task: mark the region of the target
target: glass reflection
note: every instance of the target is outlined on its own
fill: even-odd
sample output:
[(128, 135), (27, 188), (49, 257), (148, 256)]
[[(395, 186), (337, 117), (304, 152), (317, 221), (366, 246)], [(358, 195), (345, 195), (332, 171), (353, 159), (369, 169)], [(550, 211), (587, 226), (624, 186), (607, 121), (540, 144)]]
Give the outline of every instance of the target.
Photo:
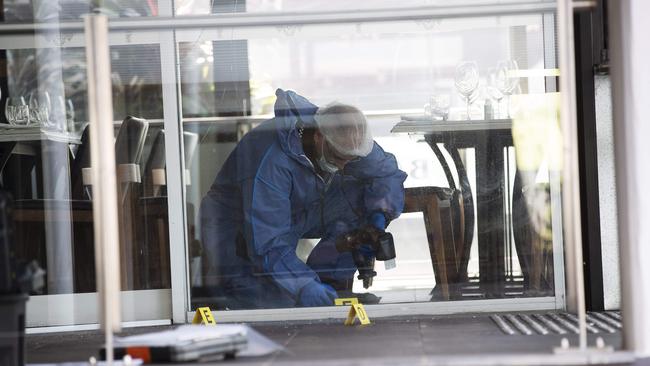
[(50, 0), (46, 1), (36, 0), (4, 0), (2, 9), (4, 17), (3, 21), (13, 23), (39, 21), (60, 21), (79, 20), (83, 15), (97, 11), (112, 17), (134, 17), (159, 16), (158, 1), (148, 0), (114, 0), (98, 2), (90, 0)]
[[(8, 74), (2, 89), (6, 95), (4, 123), (0, 125), (0, 188), (9, 193), (14, 201), (15, 240), (17, 260), (26, 265), (40, 280), (35, 283), (30, 293), (40, 295), (96, 292), (89, 135), (87, 125), (87, 91), (84, 48), (69, 48), (13, 49), (4, 51)], [(114, 116), (120, 120), (115, 127), (119, 190), (123, 278), (122, 289), (127, 290), (169, 288), (170, 282), (166, 193), (143, 191), (143, 182), (150, 183), (151, 172), (145, 169), (156, 149), (152, 148), (154, 137), (162, 131), (161, 122), (149, 122), (162, 118), (162, 96), (159, 46), (155, 45), (111, 46)]]
[[(317, 31), (320, 26), (301, 27), (289, 34), (277, 28), (263, 36), (251, 32), (251, 38), (180, 43), (184, 130), (198, 134), (200, 143), (192, 165), (192, 186), (188, 186), (188, 203), (193, 204), (190, 244), (193, 305), (209, 304), (228, 309), (301, 305), (299, 296), (289, 294), (287, 301), (262, 305), (258, 295), (251, 295), (243, 306), (224, 288), (260, 286), (249, 282), (230, 285), (236, 276), (270, 279), (274, 294), (287, 294), (286, 288), (278, 287), (269, 271), (258, 264), (226, 260), (232, 254), (232, 239), (206, 239), (206, 225), (216, 225), (197, 207), (204, 197), (227, 195), (213, 185), (214, 174), (229, 164), (234, 150), (251, 159), (236, 165), (242, 169), (255, 161), (253, 152), (242, 153), (237, 146), (240, 139), (255, 139), (266, 126), (247, 132), (253, 127), (270, 125), (265, 120), (278, 115), (276, 88), (297, 90), (316, 106), (324, 106), (332, 100), (345, 100), (363, 111), (375, 141), (386, 151), (393, 153), (399, 169), (406, 173), (404, 214), (392, 221), (388, 230), (394, 235), (397, 269), (388, 270), (376, 265), (373, 285), (366, 290), (363, 279), (354, 279), (351, 291), (382, 303), (498, 298), (554, 295), (554, 239), (540, 241), (539, 225), (530, 223), (542, 214), (547, 221), (554, 213), (549, 201), (560, 192), (550, 188), (554, 170), (535, 170), (537, 182), (547, 181), (547, 188), (533, 188), (521, 179), (518, 151), (528, 147), (515, 141), (513, 127), (520, 124), (520, 112), (531, 108), (518, 96), (545, 95), (550, 91), (545, 83), (544, 28), (540, 16), (510, 17), (503, 26), (485, 18), (486, 28), (476, 29), (466, 20), (439, 25), (439, 29), (423, 28), (416, 24), (401, 24), (402, 33), (394, 33), (394, 26), (358, 27), (347, 33), (330, 26), (328, 35)], [(498, 104), (503, 94), (495, 95), (498, 61), (515, 60), (524, 78), (515, 70), (518, 86), (511, 97), (511, 118), (500, 118)], [(455, 66), (467, 59), (475, 60), (476, 80), (470, 97), (462, 99), (454, 89)], [(299, 242), (292, 252), (308, 268), (323, 237), (305, 238), (300, 235), (290, 240)], [(538, 190), (537, 201), (545, 197), (547, 204), (530, 206), (522, 192)], [(442, 111), (432, 118), (431, 96), (444, 96)], [(322, 170), (336, 170), (335, 161), (326, 159)], [(287, 228), (298, 218), (292, 218), (271, 226)], [(247, 248), (251, 239), (239, 238), (235, 247)], [(268, 210), (273, 217), (293, 211)], [(487, 107), (494, 98), (497, 115)], [(228, 275), (219, 271), (235, 263)], [(537, 152), (543, 161), (551, 151)], [(472, 121), (466, 121), (469, 100)], [(421, 107), (429, 101), (429, 114)], [(341, 218), (349, 212), (339, 207)], [(221, 210), (234, 209), (232, 205), (224, 205)], [(558, 227), (546, 227), (553, 233)]]

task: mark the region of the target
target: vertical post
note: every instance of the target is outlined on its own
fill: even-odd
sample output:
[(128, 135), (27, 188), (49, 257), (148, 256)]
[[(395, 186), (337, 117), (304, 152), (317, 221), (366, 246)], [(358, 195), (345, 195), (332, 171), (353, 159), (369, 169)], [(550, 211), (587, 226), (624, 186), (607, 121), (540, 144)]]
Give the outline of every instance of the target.
[(178, 69), (179, 65), (174, 30), (160, 32), (160, 50), (164, 107), (165, 147), (166, 151), (169, 225), (171, 285), (172, 293), (172, 319), (174, 323), (183, 323), (187, 322), (186, 316), (189, 309), (190, 288), (187, 261), (188, 257), (186, 227), (186, 199), (184, 149), (182, 137), (183, 131), (181, 111), (180, 84), (178, 77), (179, 73)]
[[(184, 146), (183, 144), (182, 107), (180, 95), (180, 64), (174, 29), (160, 31), (160, 56), (162, 76), (162, 86), (164, 105), (163, 112), (167, 169), (166, 174), (168, 194), (168, 202), (171, 282), (172, 302), (172, 320), (176, 325), (188, 322), (187, 313), (190, 309), (190, 292), (187, 243), (187, 209), (186, 202)], [(159, 15), (172, 17), (174, 13), (174, 4), (172, 0), (159, 0)]]
[(648, 263), (650, 256), (650, 227), (648, 223), (650, 216), (650, 195), (647, 190), (650, 185), (650, 172), (648, 166), (650, 126), (646, 118), (647, 102), (650, 98), (650, 72), (647, 65), (650, 54), (650, 50), (647, 45), (647, 36), (650, 32), (650, 24), (647, 20), (647, 15), (650, 11), (650, 3), (646, 0), (608, 1), (611, 56), (611, 73), (614, 121), (614, 139), (619, 235), (623, 323), (623, 347), (627, 350), (632, 351), (640, 358), (650, 357), (650, 314), (647, 310), (650, 303), (650, 267)]
[(584, 350), (587, 346), (584, 282), (582, 246), (579, 175), (577, 117), (577, 110), (575, 76), (573, 21), (573, 0), (558, 0), (558, 33), (561, 101), (560, 108), (560, 116), (563, 139), (563, 172), (564, 184), (562, 188), (563, 222), (566, 250), (567, 306), (569, 311), (577, 313), (579, 321), (579, 347)]
[(88, 87), (88, 109), (90, 132), (91, 158), (93, 193), (93, 210), (95, 245), (95, 258), (102, 328), (105, 330), (107, 352), (106, 356), (109, 366), (113, 360), (112, 332), (120, 330), (120, 280), (118, 207), (113, 122), (113, 115), (107, 17), (103, 15), (87, 15), (84, 20), (85, 29)]

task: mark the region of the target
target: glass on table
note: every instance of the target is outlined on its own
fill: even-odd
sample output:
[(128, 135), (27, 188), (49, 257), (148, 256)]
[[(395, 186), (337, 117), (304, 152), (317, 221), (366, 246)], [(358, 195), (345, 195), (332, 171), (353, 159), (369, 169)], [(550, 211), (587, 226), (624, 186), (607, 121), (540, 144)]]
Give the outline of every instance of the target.
[(53, 127), (50, 121), (50, 114), (52, 105), (50, 97), (48, 91), (34, 91), (29, 94), (29, 109), (30, 119), (34, 122), (44, 127)]
[(29, 125), (31, 121), (30, 118), (29, 108), (23, 97), (7, 97), (5, 103), (5, 116), (10, 125), (23, 126)]
[(507, 118), (510, 118), (510, 97), (517, 89), (519, 82), (519, 77), (517, 76), (518, 66), (516, 61), (511, 59), (507, 60), (502, 60), (497, 63), (497, 69), (496, 86), (501, 93), (507, 97)]
[(443, 94), (438, 95), (434, 95), (429, 98), (429, 103), (425, 104), (424, 109), (426, 116), (430, 116), (434, 120), (439, 118), (443, 120), (443, 121), (448, 119), (448, 117), (450, 106), (450, 99), (449, 95)]
[(79, 128), (75, 125), (74, 121), (75, 113), (74, 106), (70, 98), (66, 99), (64, 95), (57, 95), (53, 100), (52, 110), (50, 114), (51, 126), (52, 127), (58, 130), (74, 133), (78, 132)]
[(69, 131), (76, 132), (80, 131), (81, 129), (79, 125), (78, 127), (76, 123), (75, 125), (75, 110), (74, 105), (71, 99), (69, 98), (65, 100), (65, 116)]
[(66, 123), (67, 123), (68, 131), (75, 134), (81, 134), (85, 128), (88, 122), (80, 121), (75, 120), (76, 115), (75, 110), (75, 106), (71, 98), (67, 98), (65, 101)]
[(500, 118), (500, 107), (501, 101), (505, 96), (500, 90), (497, 85), (498, 84), (497, 79), (497, 68), (488, 68), (488, 75), (486, 89), (487, 96), (494, 101), (496, 106), (494, 116), (496, 119)]
[(474, 61), (463, 61), (456, 66), (454, 79), (455, 81), (455, 85), (459, 93), (463, 96), (466, 101), (467, 115), (467, 120), (471, 119), (470, 113), (471, 97), (474, 92), (477, 88), (479, 83), (479, 75), (477, 63)]

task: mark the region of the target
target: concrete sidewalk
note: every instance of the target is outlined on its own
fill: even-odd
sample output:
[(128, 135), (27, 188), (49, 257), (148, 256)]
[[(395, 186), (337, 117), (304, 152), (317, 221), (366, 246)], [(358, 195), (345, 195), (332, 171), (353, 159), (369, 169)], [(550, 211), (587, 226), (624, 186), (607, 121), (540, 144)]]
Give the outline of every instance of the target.
[[(262, 358), (239, 358), (225, 363), (260, 365), (308, 364), (312, 365), (347, 364), (453, 364), (457, 365), (484, 364), (559, 364), (557, 357), (553, 363), (548, 363), (555, 347), (559, 346), (562, 335), (505, 335), (486, 314), (455, 316), (422, 316), (410, 318), (393, 318), (373, 319), (373, 325), (348, 327), (342, 325), (342, 320), (335, 320), (288, 323), (263, 323), (251, 324), (256, 330), (285, 347), (286, 351)], [(104, 338), (100, 331), (75, 332), (27, 335), (27, 363), (87, 361), (90, 356), (96, 356)], [(607, 344), (619, 350), (621, 342), (621, 333), (599, 334)], [(168, 327), (127, 328), (121, 335), (136, 334), (160, 330)], [(563, 364), (573, 364), (579, 359), (563, 356)], [(568, 335), (571, 345), (577, 344), (577, 335)], [(596, 335), (589, 334), (590, 345), (595, 345)], [(599, 359), (591, 357), (592, 363), (598, 363)], [(642, 363), (636, 365), (650, 365), (650, 362)]]

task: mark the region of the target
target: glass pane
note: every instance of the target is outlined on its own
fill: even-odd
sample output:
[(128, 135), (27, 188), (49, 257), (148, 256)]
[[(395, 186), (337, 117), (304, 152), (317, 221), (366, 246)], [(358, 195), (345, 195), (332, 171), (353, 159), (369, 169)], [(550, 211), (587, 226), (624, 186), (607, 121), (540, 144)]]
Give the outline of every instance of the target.
[[(5, 0), (3, 3), (3, 21), (9, 23), (50, 22), (54, 20), (61, 21), (79, 21), (82, 16), (96, 10), (112, 17), (143, 17), (158, 16), (160, 12), (158, 0), (114, 0), (97, 2), (92, 0), (50, 0), (46, 1), (34, 0)], [(101, 2), (101, 6), (96, 5)]]
[[(193, 305), (209, 304), (222, 309), (243, 309), (327, 305), (330, 297), (358, 297), (366, 303), (388, 303), (554, 296), (554, 261), (561, 257), (561, 228), (558, 220), (560, 146), (548, 141), (559, 141), (555, 80), (554, 47), (542, 15), (430, 21), (313, 25), (247, 29), (182, 31), (178, 33), (184, 132), (193, 134), (199, 143), (186, 161), (192, 177), (187, 193), (190, 224), (190, 270)], [(362, 149), (364, 134), (348, 132), (321, 127), (316, 110), (342, 124), (365, 120), (375, 144), (372, 152)], [(385, 232), (392, 234), (396, 255), (394, 264), (384, 255)], [(341, 117), (328, 107), (335, 101), (349, 106)]]
[[(0, 187), (12, 207), (14, 271), (24, 279), (22, 290), (31, 295), (27, 326), (64, 325), (98, 322), (93, 209), (93, 185), (90, 179), (91, 173), (86, 52), (82, 34), (71, 34), (58, 38), (66, 47), (52, 47), (52, 35), (44, 33), (36, 36), (5, 36), (0, 39), (5, 48), (0, 51), (7, 76), (0, 79), (2, 113), (0, 117)], [(118, 44), (110, 47), (110, 60), (112, 69), (115, 149), (117, 167), (121, 289), (129, 292), (124, 299), (141, 297), (136, 290), (170, 289), (169, 245), (167, 203), (165, 198), (154, 195), (151, 174), (145, 176), (144, 171), (164, 161), (164, 140), (157, 139), (162, 133), (162, 95), (159, 44)], [(73, 305), (89, 309), (80, 314)], [(160, 313), (144, 315), (159, 320)], [(168, 290), (161, 301), (170, 302)], [(133, 315), (126, 315), (125, 321), (136, 320)], [(131, 308), (126, 314), (134, 314)]]

